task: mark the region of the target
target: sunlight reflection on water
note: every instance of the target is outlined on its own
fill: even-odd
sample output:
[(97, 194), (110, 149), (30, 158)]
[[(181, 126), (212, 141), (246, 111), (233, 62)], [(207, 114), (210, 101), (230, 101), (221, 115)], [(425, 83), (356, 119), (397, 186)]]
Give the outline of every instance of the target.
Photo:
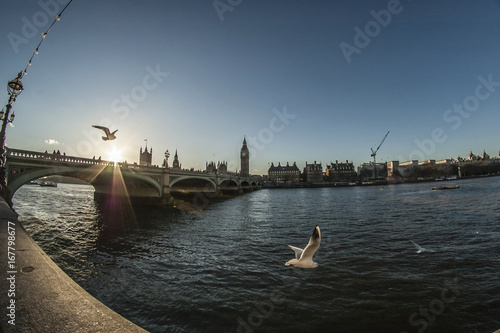
[[(417, 312), (439, 297), (446, 283), (456, 278), (460, 281), (460, 295), (431, 321), (427, 320), (426, 332), (493, 331), (498, 328), (500, 284), (498, 280), (500, 232), (500, 177), (460, 181), (460, 189), (449, 191), (430, 191), (432, 183), (395, 186), (284, 190), (262, 190), (229, 200), (211, 203), (200, 217), (170, 209), (143, 209), (136, 211), (139, 226), (116, 231), (107, 229), (102, 208), (93, 201), (93, 187), (61, 184), (56, 188), (23, 186), (14, 197), (15, 208), (28, 231), (43, 249), (74, 279), (92, 294), (122, 315), (152, 332), (175, 330), (181, 332), (235, 331), (247, 324), (253, 330), (265, 332), (288, 331), (382, 332), (419, 331), (426, 319)], [(304, 247), (315, 224), (321, 226), (322, 242), (315, 259), (320, 267), (310, 270), (292, 269), (283, 264), (294, 256), (287, 244)], [(410, 239), (425, 247), (436, 249), (435, 253), (416, 254)], [(273, 302), (273, 296), (280, 295), (279, 301)]]

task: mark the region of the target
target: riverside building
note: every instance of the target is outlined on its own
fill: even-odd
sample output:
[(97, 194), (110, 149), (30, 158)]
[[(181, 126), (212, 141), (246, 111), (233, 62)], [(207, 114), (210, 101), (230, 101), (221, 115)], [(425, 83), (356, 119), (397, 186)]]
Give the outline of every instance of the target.
[(308, 183), (318, 183), (323, 182), (323, 175), (322, 164), (317, 164), (315, 160), (313, 164), (308, 164), (306, 161), (306, 165), (304, 168), (304, 173), (305, 181)]
[(326, 166), (326, 176), (329, 181), (336, 182), (349, 182), (356, 181), (357, 177), (357, 172), (356, 174), (355, 168), (352, 162), (350, 164), (346, 159), (346, 163), (339, 163), (337, 159), (336, 162)]
[(278, 166), (274, 166), (273, 162), (268, 170), (268, 177), (270, 181), (275, 182), (298, 182), (300, 177), (300, 171), (295, 162), (290, 166), (288, 162), (286, 166), (281, 166), (280, 162), (278, 162)]

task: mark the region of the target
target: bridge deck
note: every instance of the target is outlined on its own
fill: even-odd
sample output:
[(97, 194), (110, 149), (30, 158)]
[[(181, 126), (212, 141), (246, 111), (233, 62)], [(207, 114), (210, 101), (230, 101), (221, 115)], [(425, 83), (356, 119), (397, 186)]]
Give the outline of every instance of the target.
[(44, 177), (56, 175), (68, 176), (81, 179), (94, 186), (97, 195), (102, 196), (128, 197), (132, 200), (142, 204), (146, 201), (161, 204), (169, 204), (171, 197), (176, 194), (188, 192), (192, 194), (209, 192), (224, 194), (242, 193), (261, 188), (261, 184), (250, 176), (243, 177), (239, 174), (230, 172), (216, 173), (204, 171), (185, 170), (124, 163), (116, 163), (93, 158), (92, 159), (56, 153), (39, 152), (8, 148), (5, 166), (7, 177), (7, 194), (3, 196), (9, 201), (19, 188), (30, 181)]

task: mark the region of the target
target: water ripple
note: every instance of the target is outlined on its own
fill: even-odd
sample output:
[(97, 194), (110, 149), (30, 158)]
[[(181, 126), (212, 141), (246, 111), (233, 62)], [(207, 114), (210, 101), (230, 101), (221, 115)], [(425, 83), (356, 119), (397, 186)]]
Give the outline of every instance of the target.
[[(500, 283), (498, 279), (500, 268), (500, 177), (461, 181), (459, 191), (431, 191), (429, 183), (380, 187), (359, 187), (335, 189), (261, 190), (232, 200), (210, 203), (203, 215), (193, 215), (169, 209), (136, 210), (138, 225), (109, 226), (102, 206), (94, 204), (92, 187), (61, 184), (58, 188), (22, 187), (14, 198), (15, 208), (27, 230), (52, 259), (89, 292), (122, 315), (152, 332), (233, 332), (237, 331), (280, 332), (332, 331), (337, 332), (417, 332), (426, 324), (426, 332), (491, 332), (500, 327)], [(322, 228), (322, 243), (315, 259), (320, 266), (309, 271), (283, 266), (294, 255), (287, 245), (304, 247), (316, 224)], [(436, 252), (418, 254), (410, 239)], [(426, 307), (435, 312), (432, 323), (418, 312)], [(451, 303), (442, 302), (442, 294), (455, 297)]]

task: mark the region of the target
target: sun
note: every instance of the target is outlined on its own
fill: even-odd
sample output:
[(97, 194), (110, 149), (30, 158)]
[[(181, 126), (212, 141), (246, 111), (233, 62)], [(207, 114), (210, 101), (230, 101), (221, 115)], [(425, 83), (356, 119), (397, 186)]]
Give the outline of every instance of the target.
[(116, 163), (118, 162), (122, 162), (123, 160), (122, 151), (117, 149), (118, 148), (114, 147), (108, 153), (108, 160)]

